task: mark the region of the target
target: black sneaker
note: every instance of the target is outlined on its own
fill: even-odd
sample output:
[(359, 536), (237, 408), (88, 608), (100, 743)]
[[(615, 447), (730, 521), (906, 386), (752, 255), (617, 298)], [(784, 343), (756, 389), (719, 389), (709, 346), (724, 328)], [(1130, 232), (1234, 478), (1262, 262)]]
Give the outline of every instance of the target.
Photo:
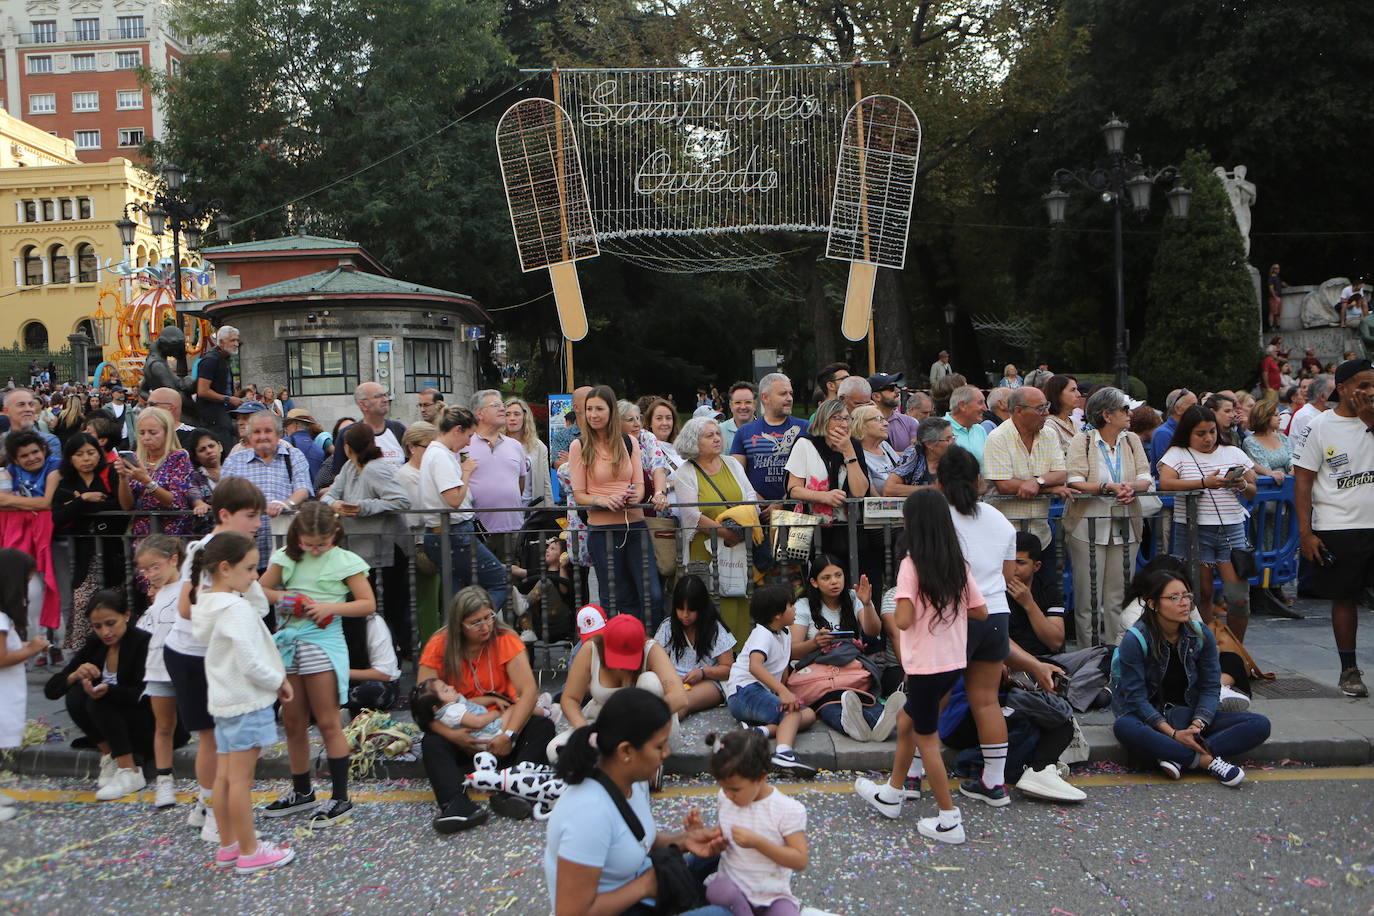
[(282, 817), (301, 813), (312, 812), (319, 806), (313, 791), (303, 795), (297, 793), (292, 789), (275, 801), (265, 806), (262, 810), (263, 815), (267, 817)]
[(1011, 800), (1004, 787), (1000, 785), (993, 787), (984, 786), (981, 777), (961, 782), (960, 793), (966, 797), (981, 801), (993, 807), (1002, 807), (1010, 804)]
[(309, 819), (309, 826), (313, 829), (325, 828), (336, 824), (346, 819), (353, 806), (352, 802), (345, 800), (331, 800), (320, 802), (315, 811)]
[(780, 772), (800, 777), (809, 778), (816, 776), (818, 772), (817, 768), (799, 759), (794, 752), (780, 752), (776, 751), (772, 754), (771, 761), (772, 766)]
[(490, 810), (479, 806), (464, 794), (458, 794), (432, 822), (434, 829), (441, 834), (451, 834), (475, 827), (487, 821), (490, 815)]
[(529, 800), (503, 792), (497, 792), (490, 795), (489, 804), (492, 811), (501, 816), (516, 820), (529, 819), (533, 814), (533, 805)]

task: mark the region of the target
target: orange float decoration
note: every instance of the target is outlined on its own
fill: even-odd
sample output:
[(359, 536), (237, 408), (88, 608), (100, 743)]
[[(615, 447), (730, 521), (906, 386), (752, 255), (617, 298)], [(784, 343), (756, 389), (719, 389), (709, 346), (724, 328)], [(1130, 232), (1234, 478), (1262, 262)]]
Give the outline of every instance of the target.
[[(174, 272), (149, 266), (130, 269), (126, 262), (107, 262), (102, 275), (119, 278), (103, 282), (97, 292), (97, 311), (89, 318), (93, 325), (105, 330), (97, 336), (102, 346), (102, 360), (95, 370), (93, 380), (96, 385), (112, 382), (135, 390), (141, 385), (145, 363), (162, 328), (169, 325), (180, 326), (186, 337), (186, 373), (193, 371), (194, 364), (205, 351), (214, 332), (210, 321), (188, 314), (178, 314), (172, 288)], [(208, 298), (213, 276), (211, 271), (183, 268), (183, 299)]]

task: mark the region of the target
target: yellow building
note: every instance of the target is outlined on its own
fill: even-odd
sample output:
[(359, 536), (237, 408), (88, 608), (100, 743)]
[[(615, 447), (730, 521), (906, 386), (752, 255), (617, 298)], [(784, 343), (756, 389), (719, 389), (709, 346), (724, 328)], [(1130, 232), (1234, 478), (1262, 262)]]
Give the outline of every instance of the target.
[[(68, 334), (92, 331), (84, 319), (96, 311), (101, 294), (131, 293), (131, 286), (113, 269), (127, 258), (134, 267), (157, 265), (165, 249), (170, 255), (171, 238), (153, 236), (144, 213), (130, 212), (137, 225), (135, 243), (126, 254), (116, 226), (128, 204), (152, 202), (156, 191), (155, 183), (128, 160), (118, 157), (103, 163), (82, 163), (77, 160), (73, 142), (50, 134), (0, 111), (0, 280), (0, 347), (55, 351), (68, 347)], [(183, 251), (183, 267), (199, 263), (199, 257)]]

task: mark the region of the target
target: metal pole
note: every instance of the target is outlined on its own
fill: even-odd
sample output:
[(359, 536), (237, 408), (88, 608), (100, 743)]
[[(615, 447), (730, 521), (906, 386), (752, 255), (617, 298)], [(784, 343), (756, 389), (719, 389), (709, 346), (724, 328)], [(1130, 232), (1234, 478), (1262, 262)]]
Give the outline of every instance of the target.
[(1116, 310), (1116, 343), (1114, 369), (1117, 388), (1127, 392), (1128, 366), (1128, 357), (1126, 349), (1126, 313), (1124, 283), (1124, 265), (1122, 211), (1125, 205), (1124, 186), (1118, 181), (1115, 189), (1116, 203), (1114, 210), (1114, 251)]
[(179, 241), (180, 237), (179, 221), (169, 215), (169, 221), (171, 229), (173, 242), (173, 276), (174, 280), (173, 295), (173, 304), (181, 300), (182, 294), (182, 278), (181, 274)]

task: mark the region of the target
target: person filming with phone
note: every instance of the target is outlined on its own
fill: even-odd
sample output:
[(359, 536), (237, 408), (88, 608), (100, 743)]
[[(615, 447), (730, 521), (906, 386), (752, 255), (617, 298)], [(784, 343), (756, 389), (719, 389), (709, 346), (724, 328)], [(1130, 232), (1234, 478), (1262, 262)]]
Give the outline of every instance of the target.
[[(1203, 490), (1197, 506), (1199, 558), (1204, 570), (1199, 584), (1198, 609), (1205, 623), (1214, 618), (1212, 571), (1214, 567), (1222, 579), (1227, 611), (1225, 621), (1239, 641), (1244, 639), (1249, 617), (1249, 586), (1235, 566), (1238, 551), (1243, 557), (1249, 546), (1246, 531), (1247, 511), (1240, 499), (1252, 499), (1256, 491), (1254, 461), (1237, 446), (1219, 445), (1219, 432), (1216, 414), (1206, 407), (1193, 406), (1182, 414), (1168, 449), (1159, 459), (1159, 490), (1173, 492)], [(1181, 501), (1175, 504), (1172, 554), (1183, 560), (1188, 549), (1186, 505)]]

